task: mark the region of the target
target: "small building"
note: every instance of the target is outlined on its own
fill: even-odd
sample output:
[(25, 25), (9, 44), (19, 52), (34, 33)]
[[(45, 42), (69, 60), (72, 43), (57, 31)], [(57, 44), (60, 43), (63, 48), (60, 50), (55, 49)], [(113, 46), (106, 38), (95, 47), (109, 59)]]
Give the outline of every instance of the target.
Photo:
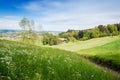
[(67, 42), (67, 39), (65, 38), (60, 38), (58, 39), (64, 42)]

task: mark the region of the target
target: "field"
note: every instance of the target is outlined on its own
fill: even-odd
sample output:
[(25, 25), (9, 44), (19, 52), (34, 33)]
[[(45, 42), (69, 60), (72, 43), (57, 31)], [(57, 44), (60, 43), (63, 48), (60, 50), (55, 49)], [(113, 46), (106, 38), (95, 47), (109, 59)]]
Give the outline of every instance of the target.
[(120, 78), (108, 72), (102, 68), (99, 68), (92, 63), (85, 59), (81, 57), (77, 54), (73, 52), (66, 51), (57, 49), (41, 47), (37, 46), (28, 45), (16, 42), (8, 41), (4, 40), (0, 40), (0, 80), (120, 80)]
[(108, 67), (113, 69), (119, 72), (120, 72), (120, 39), (117, 40), (113, 42), (109, 43), (108, 43), (104, 45), (92, 48), (88, 49), (80, 50), (79, 53), (85, 55), (89, 56), (87, 55), (89, 55), (90, 59), (91, 59), (96, 62), (103, 65), (108, 66)]
[(57, 48), (66, 50), (71, 51), (75, 51), (76, 52), (80, 50), (92, 48), (98, 46), (105, 45), (103, 44), (109, 43), (118, 39), (119, 39), (119, 36), (110, 37), (112, 36), (108, 37), (96, 38), (84, 41), (80, 41), (76, 42), (65, 43), (58, 45), (52, 46), (53, 48)]
[(52, 47), (56, 47), (58, 48), (67, 50), (76, 52), (81, 55), (87, 58), (88, 58), (96, 63), (101, 64), (99, 65), (105, 66), (114, 70), (118, 72), (120, 72), (120, 38), (119, 36), (115, 36), (113, 37), (109, 37), (97, 38), (85, 41), (80, 41), (78, 42), (65, 44), (54, 46)]

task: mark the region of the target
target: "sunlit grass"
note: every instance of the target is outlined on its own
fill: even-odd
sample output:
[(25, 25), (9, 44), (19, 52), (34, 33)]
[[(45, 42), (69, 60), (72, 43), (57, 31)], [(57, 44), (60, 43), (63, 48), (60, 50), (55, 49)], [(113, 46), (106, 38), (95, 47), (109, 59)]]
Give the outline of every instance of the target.
[(79, 54), (83, 55), (87, 55), (88, 57), (88, 54), (91, 58), (93, 60), (98, 63), (102, 64), (114, 69), (114, 70), (119, 71), (120, 71), (120, 39), (119, 39), (113, 42), (109, 43), (108, 43), (104, 45), (92, 48), (88, 49), (86, 49), (78, 51)]
[(104, 45), (105, 44), (116, 40), (120, 38), (118, 36), (114, 36), (114, 37), (109, 36), (109, 37), (95, 38), (89, 40), (83, 41), (74, 42), (73, 44), (73, 42), (65, 43), (58, 45), (52, 46), (52, 47), (66, 50), (73, 51), (79, 51), (79, 50), (92, 48), (98, 46)]
[(104, 70), (97, 67), (93, 64), (77, 55), (76, 53), (71, 52), (62, 50), (49, 48), (45, 48), (34, 46), (22, 44), (16, 42), (6, 41), (0, 40), (0, 76), (2, 80), (120, 80), (120, 78), (116, 77)]

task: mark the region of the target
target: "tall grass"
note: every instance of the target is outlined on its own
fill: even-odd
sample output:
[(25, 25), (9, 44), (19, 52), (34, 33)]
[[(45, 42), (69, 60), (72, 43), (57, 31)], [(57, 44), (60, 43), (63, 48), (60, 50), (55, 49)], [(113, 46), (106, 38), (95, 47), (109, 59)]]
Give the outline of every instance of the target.
[(36, 46), (21, 44), (16, 42), (6, 41), (0, 40), (0, 79), (3, 80), (120, 80), (118, 77), (114, 76), (106, 71), (105, 71), (102, 69), (95, 67), (95, 65), (77, 55), (76, 53), (71, 52), (57, 49), (49, 48), (44, 48)]

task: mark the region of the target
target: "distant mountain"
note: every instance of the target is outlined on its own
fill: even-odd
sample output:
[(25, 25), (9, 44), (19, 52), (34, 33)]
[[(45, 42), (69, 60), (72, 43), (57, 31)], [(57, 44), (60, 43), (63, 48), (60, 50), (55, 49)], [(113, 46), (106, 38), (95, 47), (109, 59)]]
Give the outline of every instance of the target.
[(6, 29), (2, 29), (1, 31), (0, 29), (0, 33), (15, 33), (21, 31), (19, 30), (12, 30)]
[[(20, 30), (14, 30), (6, 29), (2, 29), (1, 28), (0, 33), (14, 33), (22, 31)], [(63, 31), (42, 31), (43, 32), (50, 33), (54, 33), (58, 34), (62, 32)], [(41, 33), (41, 31), (35, 31), (38, 33)]]

